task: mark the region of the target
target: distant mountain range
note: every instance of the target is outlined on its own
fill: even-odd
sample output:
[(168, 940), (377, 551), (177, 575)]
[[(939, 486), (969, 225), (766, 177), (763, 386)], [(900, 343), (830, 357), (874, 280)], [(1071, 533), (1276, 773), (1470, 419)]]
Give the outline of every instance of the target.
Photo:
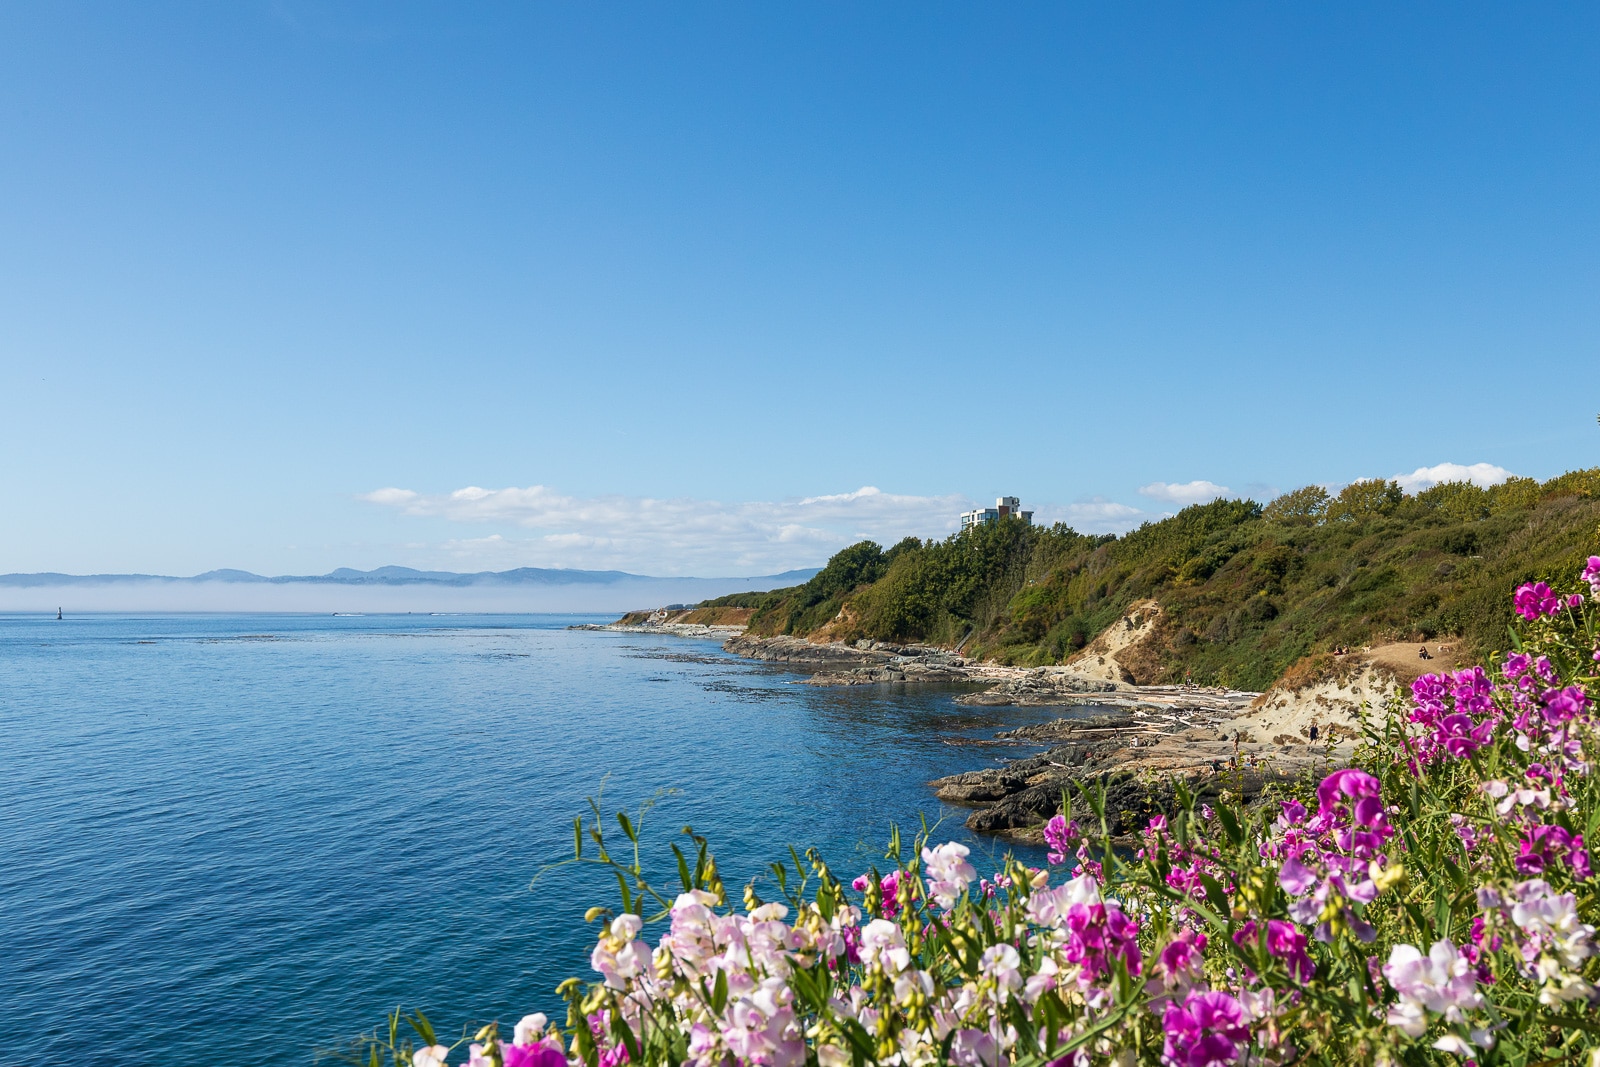
[(324, 575), (298, 576), (264, 576), (238, 569), (219, 569), (188, 577), (131, 573), (76, 575), (52, 572), (0, 574), (0, 587), (61, 587), (133, 582), (182, 583), (312, 584), (325, 585), (382, 586), (428, 585), (439, 586), (613, 585), (622, 583), (657, 582), (770, 583), (763, 588), (776, 588), (803, 583), (818, 572), (819, 568), (800, 569), (767, 575), (727, 578), (666, 577), (639, 575), (617, 570), (598, 571), (567, 569), (523, 568), (496, 572), (470, 572), (424, 571), (398, 566), (386, 566), (367, 571), (341, 567)]
[(678, 578), (645, 576), (619, 571), (524, 568), (495, 572), (456, 573), (387, 566), (368, 571), (341, 568), (324, 575), (264, 576), (241, 570), (221, 569), (187, 577), (141, 574), (0, 574), (0, 612), (100, 611), (341, 612), (617, 612), (695, 602), (732, 593), (770, 590), (801, 584), (818, 572), (813, 568), (750, 577)]

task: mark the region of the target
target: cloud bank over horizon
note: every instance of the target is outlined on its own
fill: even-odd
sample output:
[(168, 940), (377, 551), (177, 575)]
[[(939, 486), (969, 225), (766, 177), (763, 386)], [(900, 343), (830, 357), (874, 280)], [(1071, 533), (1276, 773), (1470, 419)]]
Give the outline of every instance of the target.
[[(887, 546), (907, 536), (940, 538), (957, 530), (960, 515), (976, 502), (960, 494), (925, 496), (891, 493), (870, 485), (848, 492), (777, 501), (727, 502), (689, 498), (656, 498), (613, 494), (590, 497), (573, 496), (543, 485), (494, 489), (473, 486), (435, 495), (392, 486), (360, 495), (360, 500), (416, 518), (441, 519), (449, 523), (507, 527), (511, 530), (407, 546), (414, 551), (431, 551), (436, 558), (493, 566), (533, 565), (615, 568), (669, 574), (765, 573), (820, 564), (839, 549), (867, 538)], [(1062, 522), (1087, 533), (1120, 533), (1159, 516), (1100, 496), (1068, 504), (1035, 507), (1037, 523)]]
[[(493, 569), (534, 566), (616, 569), (664, 575), (720, 575), (768, 573), (819, 565), (840, 549), (867, 538), (887, 546), (905, 537), (940, 538), (957, 530), (960, 515), (976, 503), (962, 494), (922, 495), (892, 493), (871, 485), (845, 492), (774, 501), (728, 502), (687, 497), (662, 498), (616, 494), (580, 496), (537, 484), (494, 489), (472, 486), (438, 494), (391, 486), (358, 495), (360, 501), (416, 519), (430, 519), (457, 526), (499, 527), (485, 534), (406, 543), (404, 550), (429, 564)], [(1167, 507), (1145, 509), (1099, 495), (1062, 505), (1022, 498), (1040, 524), (1063, 523), (1084, 533), (1118, 535), (1189, 506), (1238, 495), (1227, 485), (1204, 478), (1181, 482), (1155, 481), (1139, 486), (1137, 494)], [(1488, 463), (1462, 464), (1447, 462), (1392, 476), (1408, 492), (1418, 492), (1445, 481), (1469, 481), (1486, 487), (1512, 477), (1510, 470)], [(1274, 488), (1250, 483), (1242, 493), (1265, 503), (1278, 493)]]

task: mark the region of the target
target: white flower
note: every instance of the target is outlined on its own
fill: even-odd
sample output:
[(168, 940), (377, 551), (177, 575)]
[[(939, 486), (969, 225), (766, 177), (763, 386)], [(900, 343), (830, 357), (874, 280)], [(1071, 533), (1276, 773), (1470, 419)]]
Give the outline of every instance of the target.
[(1034, 1004), (1046, 993), (1056, 988), (1059, 980), (1059, 966), (1052, 956), (1046, 955), (1041, 961), (1037, 972), (1027, 978), (1024, 986), (1023, 999), (1030, 1005)]
[(1553, 948), (1561, 963), (1567, 967), (1577, 967), (1595, 951), (1592, 942), (1595, 927), (1579, 922), (1574, 894), (1554, 895), (1548, 883), (1541, 879), (1532, 879), (1515, 886), (1516, 901), (1511, 910), (1512, 921), (1526, 933)]
[(1508, 791), (1496, 806), (1496, 811), (1503, 816), (1508, 814), (1517, 806), (1531, 806), (1543, 809), (1551, 807), (1551, 791), (1547, 788), (1542, 790), (1526, 789), (1513, 789)]
[(1022, 985), (1023, 980), (1019, 970), (1021, 963), (1020, 956), (1016, 948), (1009, 944), (992, 945), (985, 950), (980, 960), (980, 971), (986, 976), (994, 980), (998, 988), (1009, 991), (1014, 991)]
[(869, 965), (879, 963), (887, 973), (897, 973), (909, 966), (910, 958), (900, 928), (894, 923), (885, 919), (875, 919), (861, 929), (860, 952), (863, 962)]
[(444, 1067), (449, 1049), (443, 1045), (422, 1046), (412, 1052), (412, 1067)]
[(1476, 974), (1471, 965), (1449, 940), (1442, 939), (1434, 943), (1426, 957), (1416, 947), (1406, 944), (1395, 945), (1383, 970), (1384, 975), (1400, 995), (1401, 1000), (1388, 1011), (1387, 1022), (1414, 1038), (1421, 1036), (1427, 1025), (1425, 1012), (1442, 1013), (1450, 1023), (1463, 1022), (1465, 1011), (1481, 1007), (1483, 1001), (1476, 989)]
[(978, 877), (974, 867), (965, 860), (970, 851), (966, 846), (953, 842), (949, 842), (932, 849), (924, 848), (921, 853), (925, 871), (929, 879), (927, 888), (930, 895), (945, 911), (954, 907), (957, 900), (966, 894), (968, 886)]
[(548, 1021), (546, 1015), (542, 1013), (534, 1013), (523, 1017), (516, 1025), (514, 1029), (513, 1043), (520, 1046), (526, 1046), (534, 1044), (542, 1035)]
[(820, 1067), (847, 1067), (852, 1061), (852, 1056), (848, 1050), (832, 1044), (818, 1044), (816, 1051)]

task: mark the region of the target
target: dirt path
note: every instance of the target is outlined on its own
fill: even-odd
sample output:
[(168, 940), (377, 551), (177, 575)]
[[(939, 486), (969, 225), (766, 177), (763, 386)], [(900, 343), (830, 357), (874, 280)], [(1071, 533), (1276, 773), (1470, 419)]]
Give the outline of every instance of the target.
[[(1460, 656), (1461, 639), (1446, 637), (1434, 642), (1398, 642), (1376, 646), (1364, 654), (1367, 659), (1391, 668), (1401, 681), (1407, 684), (1424, 674), (1458, 669), (1471, 665)], [(1432, 658), (1423, 660), (1419, 655), (1420, 648), (1426, 648)]]

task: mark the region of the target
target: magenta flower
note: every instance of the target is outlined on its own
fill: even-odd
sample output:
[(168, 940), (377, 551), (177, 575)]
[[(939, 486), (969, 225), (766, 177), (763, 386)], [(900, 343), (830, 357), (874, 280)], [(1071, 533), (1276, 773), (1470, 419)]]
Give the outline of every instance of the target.
[[(504, 1067), (566, 1067), (567, 1059), (563, 1052), (546, 1044), (521, 1045), (509, 1044), (501, 1046)], [(623, 1058), (627, 1055), (624, 1049)]]
[(1583, 689), (1577, 686), (1569, 686), (1559, 690), (1551, 689), (1542, 694), (1543, 715), (1547, 722), (1554, 726), (1564, 724), (1585, 713), (1590, 702)]
[(1082, 982), (1093, 982), (1108, 972), (1111, 960), (1121, 959), (1131, 975), (1139, 975), (1143, 958), (1137, 945), (1138, 923), (1126, 916), (1115, 903), (1076, 903), (1068, 909), (1066, 917), (1067, 940), (1064, 952), (1065, 959), (1082, 967)]
[[(880, 880), (879, 884), (882, 900), (883, 915), (887, 918), (893, 918), (899, 913), (898, 891), (900, 880), (900, 870), (895, 870)], [(862, 874), (852, 881), (852, 888), (864, 893), (871, 885), (871, 874)]]
[(1314, 964), (1307, 952), (1308, 940), (1294, 923), (1278, 920), (1269, 920), (1267, 924), (1267, 949), (1274, 957), (1284, 960), (1290, 973), (1297, 981), (1304, 982), (1311, 978), (1315, 970)]
[(1075, 821), (1069, 823), (1062, 815), (1057, 814), (1048, 821), (1044, 830), (1044, 836), (1049, 849), (1047, 860), (1050, 865), (1059, 865), (1064, 863), (1071, 852), (1071, 842), (1080, 835)]
[(1514, 610), (1526, 620), (1533, 621), (1545, 616), (1558, 614), (1563, 609), (1563, 601), (1543, 582), (1522, 584), (1515, 592), (1513, 603)]
[(1458, 758), (1468, 757), (1488, 742), (1493, 732), (1494, 720), (1476, 723), (1467, 714), (1455, 713), (1442, 718), (1436, 729), (1435, 739), (1446, 752)]
[(1164, 975), (1173, 976), (1192, 973), (1195, 977), (1203, 973), (1202, 955), (1208, 939), (1205, 934), (1183, 929), (1176, 938), (1163, 949), (1159, 957), (1159, 968)]
[(1594, 595), (1600, 596), (1600, 556), (1592, 556), (1588, 558), (1587, 565), (1581, 575), (1581, 579), (1589, 584)]
[(1191, 992), (1181, 1004), (1169, 1001), (1162, 1020), (1165, 1034), (1162, 1062), (1170, 1067), (1226, 1067), (1236, 1062), (1249, 1037), (1242, 1006), (1229, 994), (1218, 991)]

